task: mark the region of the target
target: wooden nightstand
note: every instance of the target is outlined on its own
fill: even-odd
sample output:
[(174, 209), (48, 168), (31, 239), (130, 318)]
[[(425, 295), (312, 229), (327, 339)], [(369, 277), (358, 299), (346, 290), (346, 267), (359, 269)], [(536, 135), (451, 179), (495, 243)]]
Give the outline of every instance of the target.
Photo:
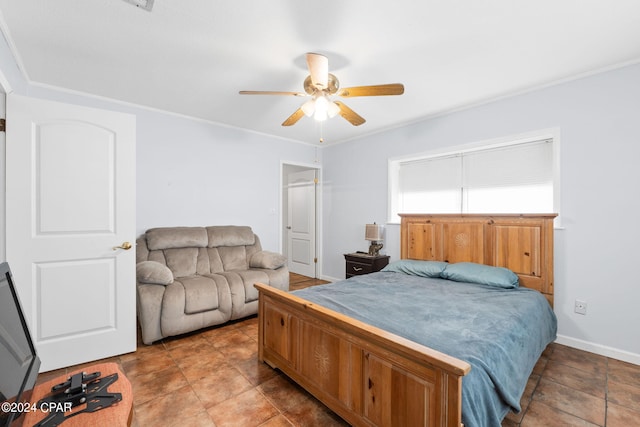
[(386, 255), (371, 256), (363, 252), (355, 252), (357, 253), (344, 254), (346, 262), (346, 279), (356, 275), (360, 275), (379, 271), (387, 265), (388, 265), (390, 256)]

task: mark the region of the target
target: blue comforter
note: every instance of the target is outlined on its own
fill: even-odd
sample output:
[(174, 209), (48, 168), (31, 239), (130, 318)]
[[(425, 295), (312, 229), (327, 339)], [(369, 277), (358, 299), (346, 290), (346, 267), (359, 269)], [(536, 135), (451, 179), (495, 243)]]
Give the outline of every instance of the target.
[(473, 368), (463, 379), (462, 406), (462, 422), (469, 427), (498, 427), (509, 410), (520, 411), (519, 401), (534, 366), (545, 347), (556, 338), (557, 320), (547, 301), (539, 292), (525, 288), (505, 289), (490, 286), (414, 276), (393, 272), (381, 272), (349, 278), (336, 283), (308, 288), (293, 292), (297, 296), (468, 362)]

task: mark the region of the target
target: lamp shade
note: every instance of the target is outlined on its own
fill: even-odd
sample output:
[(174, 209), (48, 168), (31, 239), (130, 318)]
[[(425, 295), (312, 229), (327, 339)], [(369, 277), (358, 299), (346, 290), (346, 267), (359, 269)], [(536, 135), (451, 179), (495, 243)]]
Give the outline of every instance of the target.
[(365, 235), (365, 240), (372, 241), (383, 241), (383, 226), (374, 223), (372, 224), (366, 224)]

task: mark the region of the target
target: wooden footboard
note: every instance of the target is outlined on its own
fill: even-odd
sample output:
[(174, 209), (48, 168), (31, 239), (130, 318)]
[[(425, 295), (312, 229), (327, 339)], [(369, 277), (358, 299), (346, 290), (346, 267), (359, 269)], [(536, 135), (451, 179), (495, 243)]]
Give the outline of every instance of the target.
[(261, 284), (255, 284), (259, 292), (259, 358), (271, 366), (281, 370), (349, 423), (356, 426), (461, 426), (461, 407), (462, 377), (472, 369), (468, 363), (322, 307), (283, 291)]

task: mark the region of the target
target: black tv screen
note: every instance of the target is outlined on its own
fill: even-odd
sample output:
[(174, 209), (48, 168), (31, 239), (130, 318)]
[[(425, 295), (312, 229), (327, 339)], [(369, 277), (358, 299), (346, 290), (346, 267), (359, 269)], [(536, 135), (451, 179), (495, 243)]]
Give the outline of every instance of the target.
[(21, 411), (24, 407), (24, 403), (30, 404), (31, 393), (37, 377), (40, 365), (40, 361), (36, 353), (12, 278), (8, 263), (4, 262), (0, 264), (0, 401), (2, 405), (0, 412), (0, 426), (7, 427), (16, 427), (21, 425), (24, 418)]

